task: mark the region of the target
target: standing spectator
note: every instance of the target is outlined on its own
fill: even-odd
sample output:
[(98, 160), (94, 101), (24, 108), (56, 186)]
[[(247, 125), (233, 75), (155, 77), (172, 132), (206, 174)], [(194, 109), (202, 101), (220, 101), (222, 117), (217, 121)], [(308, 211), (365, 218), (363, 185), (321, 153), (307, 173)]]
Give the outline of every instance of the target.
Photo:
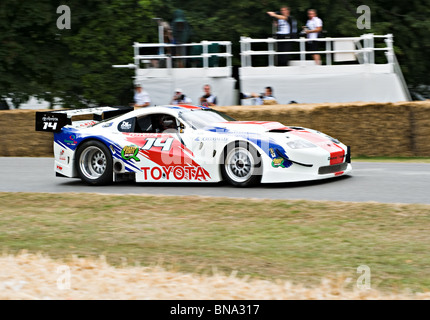
[[(276, 39), (290, 39), (294, 38), (297, 33), (297, 23), (296, 19), (290, 16), (290, 9), (286, 6), (282, 6), (280, 9), (280, 14), (271, 11), (267, 12), (268, 15), (278, 20), (273, 23), (277, 26)], [(278, 52), (288, 52), (292, 50), (292, 42), (278, 42)], [(278, 65), (283, 66), (287, 66), (290, 60), (288, 55), (279, 55), (278, 60)]]
[(265, 87), (265, 92), (260, 94), (254, 93), (247, 94), (245, 93), (241, 93), (240, 95), (240, 99), (254, 99), (254, 103), (252, 104), (263, 105), (267, 105), (278, 104), (278, 103), (276, 99), (273, 95), (273, 91), (272, 87), (268, 86), (269, 87)]
[[(188, 43), (191, 35), (191, 30), (190, 26), (186, 20), (185, 15), (183, 10), (177, 9), (174, 13), (174, 18), (172, 22), (172, 28), (173, 40), (176, 45), (175, 54), (177, 56), (185, 56), (187, 52), (186, 47), (182, 45)], [(176, 62), (177, 67), (185, 67), (184, 60), (185, 59), (179, 58)]]
[(192, 103), (191, 99), (186, 96), (187, 95), (183, 94), (182, 89), (179, 89), (179, 88), (175, 90), (175, 93), (172, 99), (171, 104), (176, 105), (184, 104), (188, 104)]
[(138, 84), (135, 87), (135, 92), (134, 99), (135, 103), (134, 104), (134, 108), (137, 109), (149, 106), (151, 102), (149, 95), (146, 91), (143, 91), (142, 85)]
[[(307, 42), (307, 51), (317, 51), (319, 48), (319, 42), (315, 40), (322, 31), (323, 23), (321, 19), (317, 17), (317, 11), (314, 9), (310, 9), (307, 11), (308, 15), (308, 20), (304, 29), (308, 39), (314, 39)], [(317, 65), (321, 65), (321, 58), (319, 54), (313, 54), (313, 59)]]
[[(162, 37), (162, 42), (159, 43), (167, 44), (171, 44), (173, 43), (173, 39), (172, 30), (169, 23), (159, 18), (157, 18), (156, 17), (159, 28), (159, 37)], [(164, 59), (152, 59), (151, 62), (153, 68), (158, 68), (160, 67), (165, 68), (166, 66), (166, 60)], [(160, 55), (164, 54), (165, 55), (171, 56), (172, 52), (171, 48), (169, 47), (160, 46), (158, 50), (158, 54)]]
[(211, 93), (211, 88), (209, 84), (206, 84), (203, 88), (205, 94), (200, 98), (200, 104), (206, 106), (214, 106), (217, 104), (217, 100), (216, 96)]

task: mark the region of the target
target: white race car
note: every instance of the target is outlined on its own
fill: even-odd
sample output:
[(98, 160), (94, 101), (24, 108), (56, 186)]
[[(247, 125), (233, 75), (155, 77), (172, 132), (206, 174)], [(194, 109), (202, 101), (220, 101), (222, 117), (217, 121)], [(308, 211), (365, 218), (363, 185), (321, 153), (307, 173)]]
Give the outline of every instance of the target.
[[(330, 178), (349, 174), (352, 169), (350, 162), (350, 148), (329, 136), (317, 131), (300, 127), (286, 126), (278, 122), (258, 121), (236, 121), (228, 116), (207, 107), (186, 105), (169, 105), (165, 106), (150, 107), (134, 110), (128, 107), (106, 107), (48, 112), (37, 112), (36, 117), (36, 131), (54, 131), (55, 172), (60, 176), (79, 178), (92, 185), (103, 185), (114, 181), (133, 180), (137, 182), (218, 182), (224, 180), (233, 185), (243, 187), (263, 183), (295, 182)], [(94, 120), (71, 121), (72, 117), (84, 114), (94, 114)]]

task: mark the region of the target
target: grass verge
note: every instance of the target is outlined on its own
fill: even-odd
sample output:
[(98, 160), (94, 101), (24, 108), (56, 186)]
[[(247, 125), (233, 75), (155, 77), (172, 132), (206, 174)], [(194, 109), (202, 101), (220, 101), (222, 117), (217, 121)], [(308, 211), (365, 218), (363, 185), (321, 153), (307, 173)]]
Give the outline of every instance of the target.
[(207, 273), (214, 269), (227, 274), (237, 270), (239, 276), (247, 275), (261, 279), (283, 279), (306, 285), (319, 284), (322, 278), (343, 276), (352, 278), (351, 286), (358, 279), (357, 266), (366, 265), (370, 268), (372, 288), (392, 291), (411, 290), (423, 292), (430, 290), (430, 205), (398, 205), (394, 204), (288, 201), (191, 197), (129, 196), (118, 195), (78, 194), (0, 193), (0, 243), (4, 252), (15, 253), (25, 249), (31, 252), (41, 252), (53, 258), (69, 259), (72, 255), (89, 258), (105, 255), (109, 263), (118, 265), (125, 262), (147, 266), (161, 265), (180, 272)]

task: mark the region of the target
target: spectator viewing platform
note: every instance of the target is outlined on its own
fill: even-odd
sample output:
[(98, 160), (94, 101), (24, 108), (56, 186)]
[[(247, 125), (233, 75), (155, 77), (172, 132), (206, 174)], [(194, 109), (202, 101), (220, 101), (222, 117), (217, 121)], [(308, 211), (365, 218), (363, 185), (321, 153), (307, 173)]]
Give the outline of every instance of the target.
[[(301, 103), (346, 102), (360, 101), (391, 102), (411, 100), (407, 86), (393, 50), (393, 38), (392, 34), (382, 35), (365, 34), (359, 37), (337, 38), (318, 38), (313, 40), (319, 42), (319, 51), (307, 51), (306, 44), (313, 39), (300, 38), (294, 39), (277, 39), (271, 38), (263, 39), (241, 38), (241, 66), (239, 73), (241, 88), (241, 92), (261, 92), (263, 86), (271, 86), (274, 90), (274, 95), (279, 103), (285, 104), (292, 100)], [(291, 42), (293, 50), (288, 52), (280, 52), (275, 49), (279, 42)], [(280, 54), (288, 56), (289, 66), (277, 66), (276, 60)], [(322, 56), (322, 65), (317, 65), (311, 57), (314, 53)], [(252, 104), (252, 100), (242, 100), (243, 104)]]
[[(232, 73), (232, 44), (228, 41), (203, 41), (199, 43), (174, 44), (160, 43), (134, 43), (134, 63), (127, 65), (117, 65), (113, 67), (123, 67), (135, 69), (134, 83), (142, 85), (150, 95), (153, 106), (169, 103), (175, 88), (181, 88), (191, 100), (193, 104), (198, 104), (204, 84), (209, 84), (217, 98), (217, 105), (256, 104), (257, 99), (244, 99), (239, 101), (238, 93), (235, 89), (236, 80), (240, 83), (240, 93), (261, 93), (265, 87), (273, 87), (273, 95), (279, 104), (287, 104), (293, 101), (301, 103), (348, 102), (387, 102), (408, 101), (412, 99), (393, 50), (393, 38), (392, 34), (384, 35), (365, 34), (358, 37), (333, 38), (329, 37), (313, 39), (300, 38), (286, 39), (267, 38), (263, 39), (254, 39), (241, 36), (240, 43), (241, 66), (239, 68), (239, 79), (233, 79)], [(279, 42), (290, 42), (291, 51), (285, 52), (280, 51), (278, 46)], [(287, 56), (288, 65), (280, 66), (277, 61), (280, 55)], [(322, 65), (317, 64), (311, 57), (316, 54), (321, 55)], [(317, 42), (318, 46), (313, 45), (317, 50), (310, 51), (307, 45), (309, 41)]]
[(236, 81), (232, 76), (232, 64), (231, 41), (203, 41), (199, 43), (176, 44), (154, 43), (134, 43), (134, 64), (124, 65), (117, 65), (113, 67), (127, 67), (135, 69), (135, 83), (141, 84), (150, 95), (154, 105), (168, 104), (176, 87), (180, 87), (192, 99), (192, 103), (197, 104), (199, 98), (202, 94), (202, 89), (205, 84), (209, 84), (218, 95), (218, 105), (232, 105), (237, 104), (237, 97), (233, 94)]

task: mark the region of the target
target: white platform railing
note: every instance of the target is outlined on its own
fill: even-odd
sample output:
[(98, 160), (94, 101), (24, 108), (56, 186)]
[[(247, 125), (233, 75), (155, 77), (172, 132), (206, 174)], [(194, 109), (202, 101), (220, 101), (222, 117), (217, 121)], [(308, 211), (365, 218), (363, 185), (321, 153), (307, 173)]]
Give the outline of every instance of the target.
[[(300, 56), (301, 65), (305, 66), (306, 56), (316, 54), (325, 55), (326, 59), (326, 65), (333, 65), (333, 55), (340, 54), (353, 54), (358, 63), (363, 64), (375, 64), (375, 52), (384, 50), (388, 64), (395, 64), (393, 45), (393, 34), (382, 35), (366, 34), (359, 37), (353, 37), (331, 38), (331, 37), (312, 39), (303, 38), (291, 39), (277, 39), (273, 38), (261, 39), (254, 39), (247, 37), (241, 37), (240, 43), (241, 47), (241, 67), (253, 67), (252, 56), (268, 56), (267, 66), (275, 66), (275, 57), (279, 55)], [(282, 42), (299, 43), (299, 51), (280, 52), (275, 49), (276, 45)], [(310, 41), (316, 41), (326, 45), (324, 50), (310, 51), (306, 51), (306, 43)], [(348, 42), (353, 45), (354, 49), (346, 50), (337, 50), (333, 49), (334, 44), (340, 42)], [(266, 50), (253, 50), (251, 46), (255, 44), (266, 44)], [(384, 47), (375, 47), (375, 40), (383, 38)]]
[[(226, 67), (232, 67), (232, 54), (230, 41), (202, 41), (198, 43), (177, 44), (157, 43), (134, 43), (134, 64), (122, 65), (115, 65), (112, 67), (123, 68), (136, 68), (136, 69), (149, 67), (156, 68), (165, 68), (188, 67), (193, 66), (203, 68), (217, 67), (221, 64)], [(154, 51), (154, 48), (157, 54), (148, 54), (149, 51)], [(221, 61), (211, 60), (211, 58), (220, 58)], [(197, 51), (199, 54), (189, 54), (193, 51)], [(223, 60), (224, 58), (224, 63), (219, 63)], [(218, 51), (216, 52), (209, 52), (211, 51)]]

